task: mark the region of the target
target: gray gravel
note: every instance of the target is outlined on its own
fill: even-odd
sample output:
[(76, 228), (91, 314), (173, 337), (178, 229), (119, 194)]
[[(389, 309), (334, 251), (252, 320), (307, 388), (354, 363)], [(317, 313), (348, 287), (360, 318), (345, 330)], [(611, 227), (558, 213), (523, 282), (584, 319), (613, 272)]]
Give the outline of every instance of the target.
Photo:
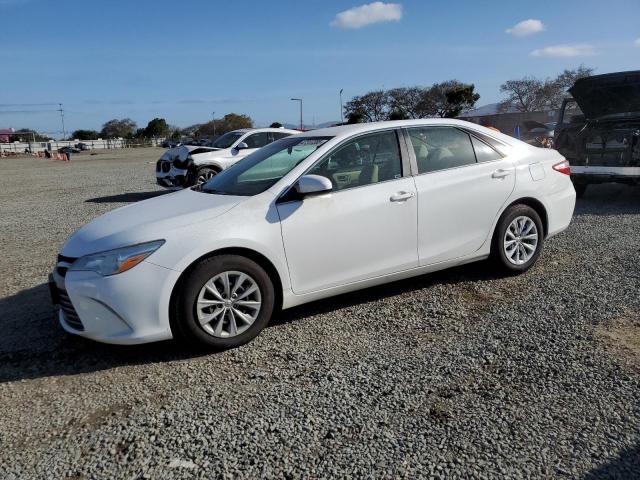
[(0, 241), (2, 245), (0, 298), (0, 478), (202, 478), (261, 477), (606, 478), (640, 478), (640, 188), (593, 186), (579, 203), (571, 229), (548, 242), (539, 263), (526, 276), (496, 277), (487, 263), (476, 264), (331, 299), (287, 311), (255, 341), (239, 349), (216, 354), (188, 352), (171, 342), (134, 347), (103, 346), (65, 335), (56, 324), (44, 281), (62, 241), (77, 228), (103, 211), (157, 194), (151, 162), (160, 156), (159, 148), (76, 156), (71, 164), (35, 159), (0, 160)]

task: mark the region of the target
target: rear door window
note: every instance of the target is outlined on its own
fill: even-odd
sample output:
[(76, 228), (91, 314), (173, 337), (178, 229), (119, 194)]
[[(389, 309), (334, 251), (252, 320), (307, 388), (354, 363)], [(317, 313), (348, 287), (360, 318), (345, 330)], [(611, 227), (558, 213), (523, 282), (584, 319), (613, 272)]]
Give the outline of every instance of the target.
[(415, 155), (419, 174), (427, 173), (476, 164), (476, 158), (470, 136), (466, 133), (454, 127), (419, 127), (407, 129)]

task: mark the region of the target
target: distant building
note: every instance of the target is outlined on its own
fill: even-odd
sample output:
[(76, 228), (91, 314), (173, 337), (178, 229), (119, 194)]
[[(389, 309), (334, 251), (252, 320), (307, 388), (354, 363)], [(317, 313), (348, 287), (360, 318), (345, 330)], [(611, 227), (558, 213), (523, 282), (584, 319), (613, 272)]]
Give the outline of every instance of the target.
[(508, 135), (515, 136), (516, 127), (521, 127), (525, 122), (532, 121), (544, 124), (552, 123), (557, 120), (558, 110), (553, 110), (529, 112), (520, 112), (512, 108), (503, 113), (498, 112), (498, 103), (495, 103), (482, 106), (459, 115), (460, 119), (468, 121), (484, 126), (490, 126), (495, 128)]
[(11, 135), (16, 131), (12, 128), (7, 128), (9, 129), (0, 129), (0, 142), (7, 143), (11, 141)]

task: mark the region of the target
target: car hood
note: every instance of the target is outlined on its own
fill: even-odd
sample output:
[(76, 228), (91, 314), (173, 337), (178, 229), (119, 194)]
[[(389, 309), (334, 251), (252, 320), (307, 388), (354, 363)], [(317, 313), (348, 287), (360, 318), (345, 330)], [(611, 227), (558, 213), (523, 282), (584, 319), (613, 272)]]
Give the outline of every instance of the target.
[(81, 228), (71, 236), (63, 246), (61, 254), (70, 257), (80, 257), (84, 255), (149, 241), (164, 239), (173, 231), (220, 216), (234, 207), (247, 198), (246, 197), (207, 194), (186, 189), (178, 192), (166, 194), (119, 208), (100, 216)]
[(179, 158), (182, 160), (186, 159), (187, 155), (194, 150), (202, 147), (191, 145), (180, 145), (175, 147), (171, 148), (164, 152), (162, 156), (161, 155), (161, 160), (174, 160), (175, 158)]
[(569, 91), (587, 118), (594, 119), (605, 116), (640, 112), (640, 71), (630, 71), (587, 77), (576, 81)]

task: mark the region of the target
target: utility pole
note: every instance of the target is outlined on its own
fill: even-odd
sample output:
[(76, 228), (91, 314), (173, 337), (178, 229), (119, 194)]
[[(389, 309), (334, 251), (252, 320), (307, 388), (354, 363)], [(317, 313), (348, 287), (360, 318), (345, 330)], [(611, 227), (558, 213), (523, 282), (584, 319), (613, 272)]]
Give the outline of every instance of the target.
[(303, 119), (302, 106), (303, 100), (300, 98), (291, 98), (292, 101), (298, 101), (300, 104), (300, 130), (303, 131)]
[(59, 110), (61, 117), (62, 127), (63, 135), (63, 139), (67, 138), (66, 137), (66, 133), (64, 121), (64, 111), (62, 107), (62, 103), (59, 103)]
[(215, 111), (212, 112), (213, 124), (213, 136), (215, 139), (216, 133), (215, 116)]
[(340, 101), (340, 122), (343, 123), (344, 123), (343, 103), (342, 97), (343, 89), (340, 89), (339, 93)]

